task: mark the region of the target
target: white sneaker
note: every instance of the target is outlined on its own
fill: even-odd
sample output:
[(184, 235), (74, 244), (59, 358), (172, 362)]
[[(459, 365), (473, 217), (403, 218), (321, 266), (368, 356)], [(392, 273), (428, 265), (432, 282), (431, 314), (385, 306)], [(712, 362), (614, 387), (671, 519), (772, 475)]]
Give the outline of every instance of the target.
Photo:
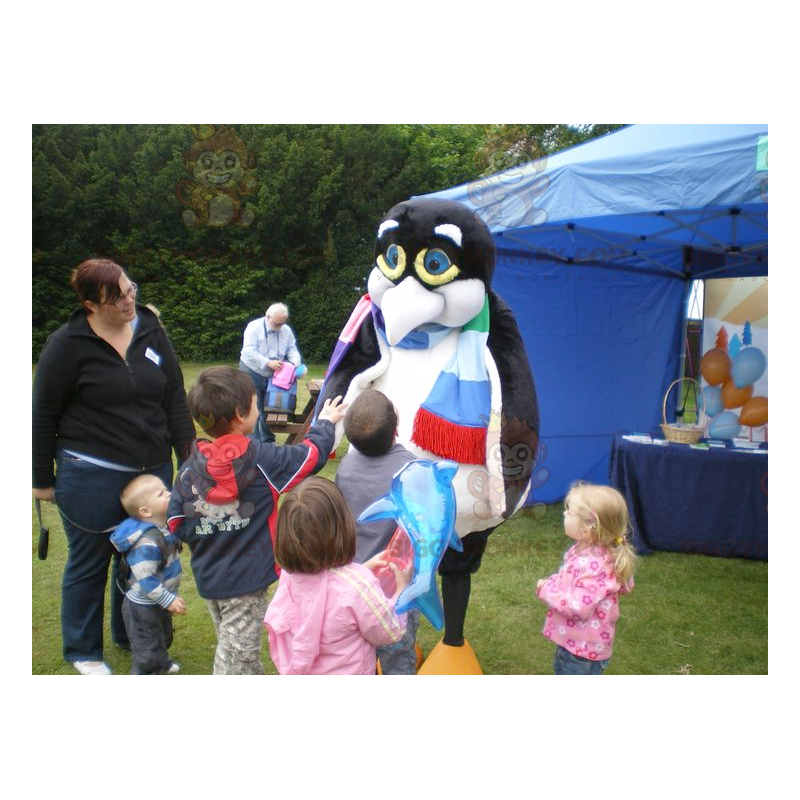
[(102, 661), (76, 661), (72, 664), (81, 675), (111, 675), (112, 671), (108, 665)]
[(180, 672), (182, 666), (178, 662), (170, 660), (166, 674), (176, 674)]

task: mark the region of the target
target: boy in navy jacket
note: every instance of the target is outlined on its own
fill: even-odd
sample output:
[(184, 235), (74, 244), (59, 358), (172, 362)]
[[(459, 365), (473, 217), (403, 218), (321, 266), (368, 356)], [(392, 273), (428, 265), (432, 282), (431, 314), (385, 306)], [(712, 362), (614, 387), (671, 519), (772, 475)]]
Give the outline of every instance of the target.
[(218, 635), (213, 674), (262, 674), (261, 645), (268, 586), (277, 580), (279, 567), (275, 564), (273, 546), (279, 496), (324, 466), (334, 441), (334, 426), (344, 415), (340, 397), (326, 403), (302, 444), (279, 446), (248, 439), (257, 425), (258, 413), (253, 383), (243, 372), (227, 367), (212, 367), (203, 371), (188, 396), (189, 408), (202, 429), (212, 437), (213, 441), (199, 440), (174, 482), (168, 513), (169, 529), (190, 547), (192, 569), (200, 596), (206, 600)]

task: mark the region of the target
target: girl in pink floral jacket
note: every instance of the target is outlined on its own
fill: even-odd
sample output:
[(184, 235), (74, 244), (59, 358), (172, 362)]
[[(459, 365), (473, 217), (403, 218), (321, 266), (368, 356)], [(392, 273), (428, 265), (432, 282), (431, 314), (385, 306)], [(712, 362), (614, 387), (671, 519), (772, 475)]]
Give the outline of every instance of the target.
[[(338, 487), (325, 478), (313, 477), (307, 479), (286, 496), (278, 514), (275, 555), (282, 569), (277, 590), (264, 619), (269, 635), (270, 655), (280, 674), (376, 674), (376, 646), (392, 644), (400, 640), (406, 629), (406, 614), (397, 615), (394, 610), (395, 601), (409, 580), (410, 572), (402, 573), (392, 563), (382, 561), (380, 554), (364, 564), (355, 563), (356, 536), (355, 521)], [(396, 591), (391, 599), (384, 594), (372, 570), (387, 565), (395, 571)]]
[(612, 653), (616, 623), (619, 616), (619, 595), (629, 593), (633, 588), (634, 552), (628, 540), (628, 512), (623, 496), (612, 487), (576, 482), (565, 498), (564, 525), (565, 534), (576, 542), (566, 553), (559, 572), (537, 582), (537, 595), (548, 608), (542, 635), (556, 643), (554, 674), (603, 674)]

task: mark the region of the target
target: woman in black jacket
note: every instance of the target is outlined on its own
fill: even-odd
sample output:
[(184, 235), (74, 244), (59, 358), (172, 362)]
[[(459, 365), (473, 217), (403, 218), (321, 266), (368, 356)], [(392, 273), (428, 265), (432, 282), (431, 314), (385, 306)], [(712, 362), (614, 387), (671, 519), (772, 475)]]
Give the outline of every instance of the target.
[[(156, 474), (170, 487), (172, 482), (172, 448), (182, 463), (196, 434), (186, 401), (182, 373), (166, 333), (150, 309), (136, 304), (137, 289), (120, 266), (108, 259), (89, 259), (74, 269), (71, 282), (82, 306), (48, 338), (37, 365), (33, 395), (33, 497), (57, 502), (68, 541), (68, 557), (63, 577), (61, 618), (64, 657), (82, 674), (110, 674), (110, 670), (103, 660), (103, 603), (109, 563), (114, 553), (108, 534), (127, 516), (118, 502), (121, 489), (138, 473)], [(113, 640), (122, 647), (128, 647), (121, 611), (122, 596), (113, 579), (111, 589), (111, 627)]]

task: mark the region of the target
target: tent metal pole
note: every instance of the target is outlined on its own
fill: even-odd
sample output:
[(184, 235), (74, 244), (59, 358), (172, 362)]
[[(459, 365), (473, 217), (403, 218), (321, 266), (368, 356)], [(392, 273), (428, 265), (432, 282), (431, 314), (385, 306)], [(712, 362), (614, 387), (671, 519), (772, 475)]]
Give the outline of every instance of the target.
[[(671, 212), (666, 211), (660, 212), (661, 216), (669, 220), (675, 224), (674, 228), (659, 232), (651, 237), (653, 238), (660, 239), (666, 234), (678, 230), (684, 230), (688, 231), (697, 237), (704, 238), (723, 253), (727, 248), (727, 244), (723, 241), (700, 229), (699, 226), (693, 226), (682, 221), (675, 216), (678, 212)], [(707, 222), (725, 217), (729, 215), (729, 211), (726, 210), (715, 213), (710, 213), (703, 217), (703, 222)]]
[[(627, 252), (623, 257), (637, 257), (656, 265), (660, 270), (671, 273), (682, 278), (684, 277), (683, 273), (677, 271), (670, 268), (665, 264), (650, 257), (634, 247), (628, 250), (625, 243), (616, 243), (599, 235), (596, 231), (590, 228), (580, 227), (580, 233), (590, 236), (596, 240), (611, 247), (620, 246), (626, 247)], [(667, 252), (668, 249), (664, 247), (663, 252)], [(662, 252), (662, 250), (658, 250), (650, 252)]]
[[(684, 247), (684, 264), (686, 287), (684, 292), (683, 307), (683, 319), (681, 341), (681, 354), (678, 378), (683, 378), (685, 375), (685, 369), (686, 353), (688, 342), (688, 302), (692, 287), (692, 282), (690, 274), (691, 260), (691, 247)], [(681, 413), (685, 410), (683, 405), (681, 405)], [(683, 398), (679, 398), (679, 405)]]

